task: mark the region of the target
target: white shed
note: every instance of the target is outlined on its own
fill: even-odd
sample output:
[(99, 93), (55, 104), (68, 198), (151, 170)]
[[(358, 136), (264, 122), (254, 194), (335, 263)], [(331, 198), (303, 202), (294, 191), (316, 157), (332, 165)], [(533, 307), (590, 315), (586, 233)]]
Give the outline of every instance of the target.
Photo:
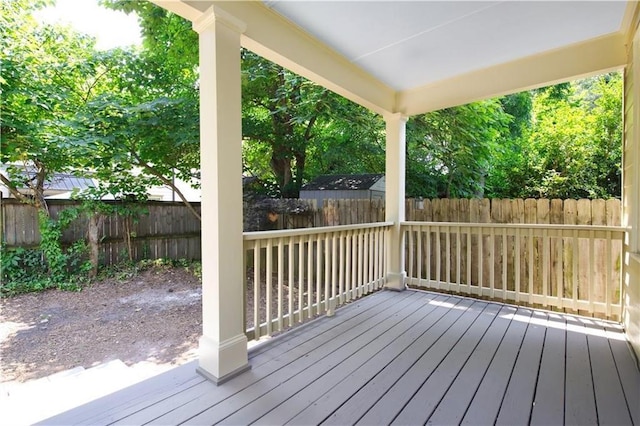
[(385, 174), (344, 174), (342, 175), (322, 175), (302, 186), (299, 199), (309, 199), (316, 200), (318, 208), (323, 207), (324, 200), (333, 199), (384, 199), (385, 195)]

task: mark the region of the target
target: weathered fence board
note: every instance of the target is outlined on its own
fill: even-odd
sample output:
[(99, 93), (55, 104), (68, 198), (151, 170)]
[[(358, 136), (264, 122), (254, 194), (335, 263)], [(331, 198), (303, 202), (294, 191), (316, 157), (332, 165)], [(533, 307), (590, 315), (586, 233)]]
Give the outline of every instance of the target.
[[(201, 255), (200, 232), (200, 223), (181, 203), (149, 202), (144, 205), (145, 213), (132, 217), (117, 215), (105, 217), (101, 229), (100, 258), (102, 264), (110, 265), (130, 258), (134, 260), (163, 258), (182, 259), (199, 259)], [(2, 199), (2, 239), (6, 247), (37, 247), (40, 241), (37, 212), (34, 208), (21, 204), (14, 200)], [(63, 232), (62, 239), (63, 245), (69, 245), (76, 241), (85, 239), (87, 227), (87, 218), (81, 218), (71, 223)], [(49, 210), (52, 217), (56, 219), (61, 211), (77, 205), (75, 202), (63, 200), (49, 200)], [(201, 209), (196, 202), (195, 209)]]

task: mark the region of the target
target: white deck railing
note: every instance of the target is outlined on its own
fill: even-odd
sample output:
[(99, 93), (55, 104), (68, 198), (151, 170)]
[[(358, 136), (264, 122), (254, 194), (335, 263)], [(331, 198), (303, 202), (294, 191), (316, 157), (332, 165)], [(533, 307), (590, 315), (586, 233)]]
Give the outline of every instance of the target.
[(270, 335), (324, 313), (331, 315), (336, 307), (381, 288), (385, 284), (386, 268), (385, 262), (388, 233), (391, 223), (372, 223), (366, 224), (276, 231), (244, 233), (245, 264), (246, 268), (245, 283), (246, 297), (253, 300), (245, 313), (246, 333), (250, 340)]
[(621, 258), (624, 228), (608, 226), (551, 225), (545, 224), (491, 224), (424, 222), (403, 222), (402, 227), (406, 250), (405, 266), (408, 276), (408, 284), (416, 287), (476, 295), (506, 301), (521, 302), (559, 309), (568, 309), (587, 314), (603, 314), (612, 319), (619, 319), (621, 312)]

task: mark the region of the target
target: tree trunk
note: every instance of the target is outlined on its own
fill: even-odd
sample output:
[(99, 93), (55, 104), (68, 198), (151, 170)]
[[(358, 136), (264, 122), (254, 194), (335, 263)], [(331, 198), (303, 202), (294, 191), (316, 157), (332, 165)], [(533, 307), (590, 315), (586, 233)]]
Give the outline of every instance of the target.
[(89, 243), (89, 258), (91, 266), (91, 269), (89, 273), (90, 278), (96, 277), (98, 271), (99, 261), (99, 245), (100, 229), (104, 220), (104, 216), (96, 212), (95, 214), (91, 214), (89, 218), (87, 234)]

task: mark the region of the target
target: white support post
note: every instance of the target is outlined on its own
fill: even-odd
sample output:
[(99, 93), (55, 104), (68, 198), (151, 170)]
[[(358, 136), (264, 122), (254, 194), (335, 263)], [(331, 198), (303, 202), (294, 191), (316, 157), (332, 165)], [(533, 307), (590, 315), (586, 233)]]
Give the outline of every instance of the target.
[(386, 167), (385, 178), (386, 204), (385, 211), (386, 221), (393, 222), (394, 226), (390, 230), (387, 260), (387, 279), (386, 288), (394, 290), (404, 290), (406, 287), (405, 283), (406, 275), (404, 268), (404, 251), (403, 236), (401, 232), (400, 223), (405, 220), (405, 178), (406, 144), (405, 136), (407, 118), (400, 113), (385, 115), (386, 129)]
[(200, 87), (200, 138), (202, 193), (202, 280), (203, 334), (199, 342), (199, 372), (216, 383), (221, 383), (249, 369), (243, 312), (243, 262), (242, 183), (242, 161), (240, 37), (245, 28), (244, 24), (213, 5), (192, 26), (199, 33)]

